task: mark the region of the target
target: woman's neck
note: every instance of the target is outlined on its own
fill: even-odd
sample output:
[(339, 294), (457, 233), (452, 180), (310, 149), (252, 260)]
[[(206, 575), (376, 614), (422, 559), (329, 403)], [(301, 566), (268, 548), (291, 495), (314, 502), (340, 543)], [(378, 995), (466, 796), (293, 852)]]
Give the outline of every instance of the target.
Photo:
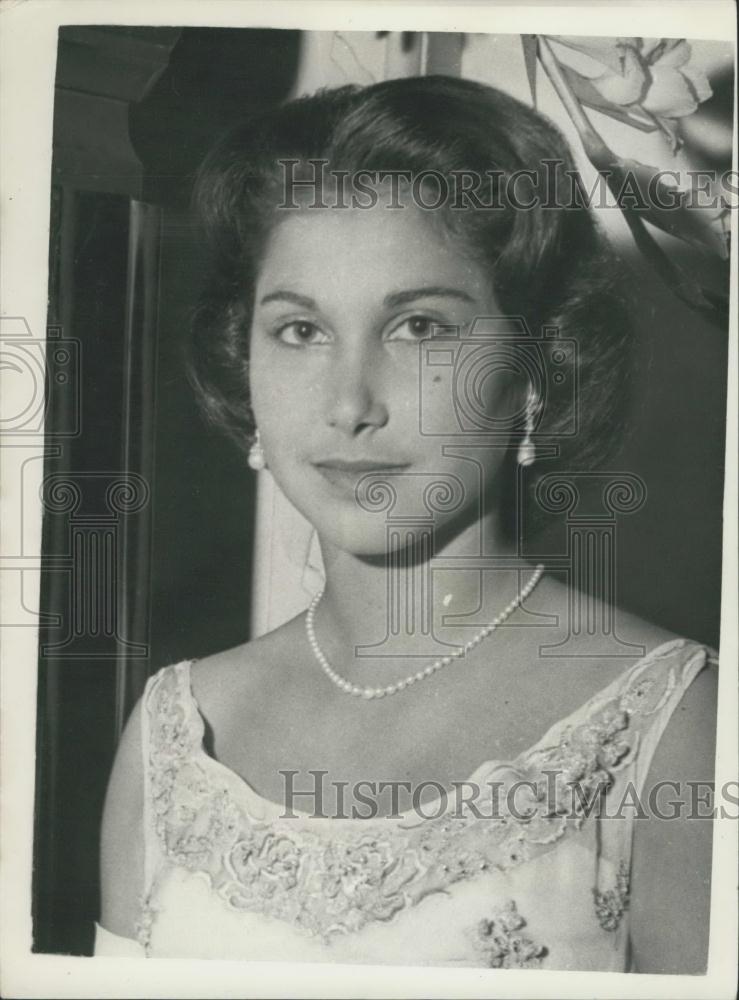
[(434, 556), (426, 561), (410, 548), (373, 559), (361, 558), (322, 543), (326, 583), (315, 620), (316, 634), (323, 651), (335, 668), (353, 682), (371, 685), (393, 684), (400, 674), (414, 672), (427, 662), (451, 653), (502, 612), (527, 582), (533, 570), (489, 522), (484, 533), (479, 532), (479, 521), (436, 548)]

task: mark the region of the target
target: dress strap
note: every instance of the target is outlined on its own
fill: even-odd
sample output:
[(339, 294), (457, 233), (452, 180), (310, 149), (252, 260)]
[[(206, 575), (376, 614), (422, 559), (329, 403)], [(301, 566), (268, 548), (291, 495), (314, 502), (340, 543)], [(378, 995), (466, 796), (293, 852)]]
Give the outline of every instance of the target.
[(615, 704), (625, 720), (624, 740), (630, 751), (623, 757), (623, 766), (613, 770), (614, 783), (609, 793), (610, 803), (609, 813), (616, 813), (617, 820), (607, 822), (608, 840), (620, 842), (622, 849), (629, 855), (634, 821), (637, 816), (649, 815), (644, 797), (646, 781), (657, 748), (671, 718), (694, 679), (712, 661), (715, 654), (705, 646), (686, 640), (679, 640), (664, 645), (650, 653), (627, 674)]
[(198, 732), (193, 732), (192, 717), (192, 701), (190, 691), (190, 669), (192, 661), (182, 662), (162, 668), (147, 681), (142, 698), (141, 727), (141, 739), (143, 758), (144, 792), (144, 896), (150, 896), (158, 868), (163, 860), (161, 841), (161, 828), (169, 798), (166, 793), (174, 771), (198, 740)]
[(641, 798), (653, 757), (670, 720), (692, 682), (705, 668), (717, 662), (717, 654), (707, 647), (691, 642), (684, 642), (679, 646), (665, 650), (663, 654), (645, 661), (644, 668), (633, 673), (621, 697), (621, 706), (629, 713), (632, 723), (639, 731), (639, 746), (633, 762), (631, 778), (637, 796)]
[(604, 816), (596, 822), (597, 849), (595, 857), (594, 896), (597, 919), (605, 930), (620, 928), (625, 934), (629, 926), (629, 903), (634, 829), (637, 816), (649, 820), (648, 801), (644, 800), (645, 784), (656, 749), (673, 714), (693, 680), (713, 659), (715, 654), (704, 646), (685, 640), (676, 640), (655, 649), (628, 671), (612, 705), (620, 717), (623, 757), (609, 769), (613, 782), (608, 792)]

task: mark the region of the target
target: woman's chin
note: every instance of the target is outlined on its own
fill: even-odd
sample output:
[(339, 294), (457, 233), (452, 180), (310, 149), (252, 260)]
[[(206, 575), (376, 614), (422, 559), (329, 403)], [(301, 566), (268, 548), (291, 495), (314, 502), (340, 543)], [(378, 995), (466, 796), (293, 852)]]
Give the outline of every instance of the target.
[(395, 555), (403, 553), (402, 561), (408, 565), (412, 562), (428, 560), (432, 554), (432, 543), (427, 526), (402, 525), (388, 522), (374, 514), (341, 519), (315, 525), (323, 551), (331, 547), (367, 561), (385, 564)]
[(378, 518), (367, 515), (357, 515), (350, 518), (342, 518), (334, 520), (330, 523), (315, 524), (323, 548), (330, 546), (358, 557), (370, 560), (384, 560), (391, 550), (391, 544), (387, 523)]

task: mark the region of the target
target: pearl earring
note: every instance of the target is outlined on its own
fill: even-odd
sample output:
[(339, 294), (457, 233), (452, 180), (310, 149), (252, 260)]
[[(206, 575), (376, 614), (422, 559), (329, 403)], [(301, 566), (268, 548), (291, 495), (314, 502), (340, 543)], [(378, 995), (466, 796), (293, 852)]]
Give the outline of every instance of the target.
[(266, 458), (260, 440), (259, 430), (257, 429), (249, 451), (247, 461), (250, 468), (255, 471), (260, 471), (266, 468)]
[(534, 414), (536, 407), (533, 396), (529, 396), (526, 413), (525, 436), (520, 443), (517, 454), (517, 460), (519, 465), (526, 467), (532, 465), (536, 458), (536, 449), (531, 437), (534, 427)]

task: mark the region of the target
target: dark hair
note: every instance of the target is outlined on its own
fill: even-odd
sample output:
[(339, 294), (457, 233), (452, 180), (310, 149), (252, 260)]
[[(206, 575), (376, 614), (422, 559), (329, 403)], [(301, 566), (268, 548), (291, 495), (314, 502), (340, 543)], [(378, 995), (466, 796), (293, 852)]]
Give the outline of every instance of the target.
[(618, 442), (625, 417), (625, 393), (631, 365), (630, 329), (626, 306), (614, 279), (614, 262), (589, 210), (565, 203), (574, 168), (568, 145), (557, 129), (539, 113), (502, 92), (477, 82), (442, 76), (394, 79), (367, 87), (346, 86), (298, 99), (248, 120), (227, 134), (210, 152), (196, 179), (195, 201), (211, 251), (211, 272), (195, 317), (191, 346), (191, 376), (205, 414), (244, 447), (248, 444), (253, 425), (248, 396), (248, 349), (253, 287), (264, 242), (275, 220), (284, 170), (279, 160), (328, 160), (329, 169), (424, 172), (435, 171), (447, 177), (458, 171), (495, 172), (501, 189), (516, 171), (532, 170), (552, 181), (545, 164), (554, 160), (556, 189), (531, 208), (447, 210), (444, 214), (450, 226), (463, 229), (479, 260), (488, 262), (496, 298), (507, 315), (522, 315), (535, 335), (544, 324), (577, 343), (576, 372), (579, 431), (576, 437), (560, 437), (573, 418), (566, 401), (548, 406), (536, 436), (560, 438), (561, 459), (577, 469), (597, 465)]

